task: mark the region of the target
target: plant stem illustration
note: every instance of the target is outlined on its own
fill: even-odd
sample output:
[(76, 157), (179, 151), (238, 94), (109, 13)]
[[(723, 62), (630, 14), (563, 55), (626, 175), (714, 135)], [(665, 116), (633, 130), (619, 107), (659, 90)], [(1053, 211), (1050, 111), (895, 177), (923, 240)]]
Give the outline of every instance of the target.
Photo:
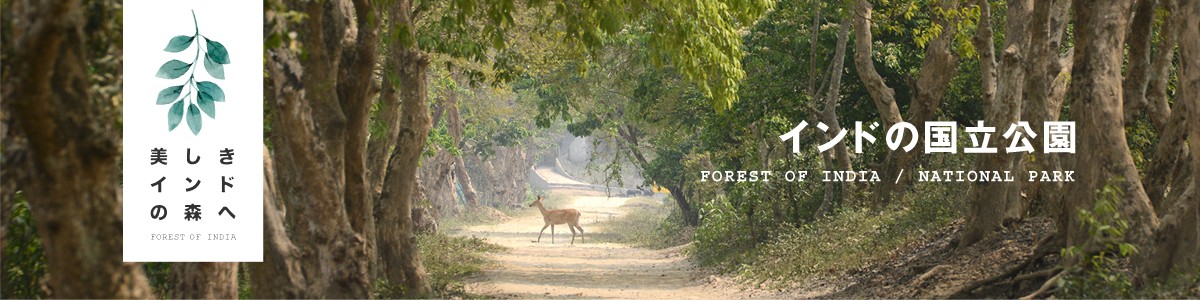
[[(194, 24), (196, 29), (194, 35), (181, 35), (173, 37), (163, 51), (177, 53), (188, 49), (192, 44), (196, 44), (196, 55), (191, 63), (173, 59), (163, 64), (156, 73), (156, 77), (167, 79), (177, 79), (188, 73), (188, 80), (182, 84), (165, 88), (158, 95), (156, 105), (173, 104), (168, 111), (168, 131), (173, 131), (184, 119), (186, 105), (186, 117), (188, 126), (194, 135), (198, 135), (202, 127), (201, 110), (211, 118), (216, 119), (215, 102), (225, 102), (224, 92), (216, 83), (208, 81), (196, 82), (195, 77), (196, 63), (200, 61), (202, 56), (204, 68), (212, 78), (225, 79), (223, 65), (230, 63), (228, 52), (222, 44), (199, 33), (198, 22), (193, 9), (192, 13)], [(186, 87), (187, 93), (180, 97)], [(206, 43), (200, 44), (202, 38)]]

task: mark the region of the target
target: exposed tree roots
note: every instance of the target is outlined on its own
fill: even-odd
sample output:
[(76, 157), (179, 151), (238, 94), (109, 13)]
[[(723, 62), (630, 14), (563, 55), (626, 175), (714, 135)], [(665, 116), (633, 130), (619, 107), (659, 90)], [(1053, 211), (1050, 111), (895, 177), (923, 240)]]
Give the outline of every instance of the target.
[[(950, 295), (946, 296), (947, 299), (957, 299), (970, 298), (971, 294), (975, 289), (1011, 278), (1013, 283), (1025, 280), (1049, 276), (1062, 268), (1056, 266), (1050, 269), (1037, 271), (1024, 275), (1020, 275), (1023, 271), (1029, 267), (1032, 263), (1041, 259), (1048, 255), (1053, 253), (1055, 243), (1050, 243), (1054, 238), (1055, 234), (1050, 234), (1039, 240), (1030, 254), (1018, 265), (1001, 274), (968, 283)], [(1057, 276), (1051, 279), (1051, 281), (1056, 280)], [(1060, 271), (1058, 275), (1063, 274)], [(1040, 289), (1039, 292), (1045, 292)]]
[[(1036, 291), (1019, 299), (1033, 299), (1043, 294), (1048, 292), (1052, 293), (1058, 290), (1056, 286), (1056, 282), (1063, 276), (1068, 273), (1066, 269), (1060, 271), (1054, 276), (1048, 280)], [(1051, 287), (1056, 287), (1052, 291)]]

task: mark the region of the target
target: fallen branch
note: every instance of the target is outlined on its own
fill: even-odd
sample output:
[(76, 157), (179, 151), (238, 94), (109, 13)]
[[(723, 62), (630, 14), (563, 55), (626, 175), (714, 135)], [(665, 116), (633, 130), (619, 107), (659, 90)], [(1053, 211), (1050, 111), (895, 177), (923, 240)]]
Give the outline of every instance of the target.
[(1024, 300), (1027, 299), (1031, 299), (1035, 298), (1044, 293), (1050, 290), (1063, 275), (1068, 272), (1064, 269), (1057, 274), (1053, 277), (1046, 281), (1038, 290), (1033, 293), (1023, 297), (1019, 298)]
[(967, 298), (972, 291), (980, 287), (987, 285), (1012, 277), (1016, 276), (1033, 262), (1051, 253), (1047, 250), (1049, 243), (1056, 234), (1051, 234), (1039, 240), (1031, 254), (1023, 261), (1015, 267), (1001, 274), (966, 284), (958, 290), (946, 297), (946, 299), (958, 299)]
[(1057, 274), (1063, 268), (1059, 267), (1054, 267), (1056, 268), (1047, 269), (1027, 274), (1014, 277), (1012, 281), (1015, 282), (1013, 283), (1031, 279), (1047, 277)]

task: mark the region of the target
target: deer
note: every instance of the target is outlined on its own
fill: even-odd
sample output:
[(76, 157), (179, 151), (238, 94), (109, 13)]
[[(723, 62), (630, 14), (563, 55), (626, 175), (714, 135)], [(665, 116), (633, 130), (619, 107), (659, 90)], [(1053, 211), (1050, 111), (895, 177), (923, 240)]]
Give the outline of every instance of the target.
[(545, 197), (539, 195), (536, 201), (528, 205), (530, 207), (537, 206), (542, 214), (545, 224), (539, 233), (537, 242), (540, 243), (540, 239), (546, 228), (550, 226), (552, 233), (552, 245), (554, 242), (554, 225), (567, 224), (572, 233), (572, 238), (571, 245), (574, 241), (577, 228), (581, 242), (583, 242), (583, 230), (578, 223), (581, 213), (573, 208), (548, 210), (543, 206), (542, 201)]

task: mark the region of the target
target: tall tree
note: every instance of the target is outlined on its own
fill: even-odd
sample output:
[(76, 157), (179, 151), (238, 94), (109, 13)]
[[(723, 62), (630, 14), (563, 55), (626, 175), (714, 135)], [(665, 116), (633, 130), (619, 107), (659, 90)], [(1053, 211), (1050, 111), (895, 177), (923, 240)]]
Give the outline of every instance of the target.
[(1192, 0), (1180, 0), (1177, 12), (1180, 20), (1178, 29), (1180, 64), (1178, 79), (1177, 103), (1182, 104), (1180, 108), (1174, 110), (1172, 114), (1181, 113), (1188, 114), (1186, 125), (1188, 132), (1192, 161), (1193, 172), (1190, 176), (1192, 180), (1181, 195), (1172, 202), (1164, 201), (1157, 208), (1164, 213), (1153, 239), (1153, 249), (1147, 252), (1143, 258), (1146, 262), (1140, 272), (1146, 278), (1164, 278), (1173, 272), (1190, 270), (1200, 263), (1200, 190), (1200, 177), (1195, 174), (1194, 170), (1200, 170), (1200, 147), (1194, 147), (1200, 144), (1200, 121), (1195, 112), (1200, 106), (1200, 1)]
[[(985, 120), (985, 125), (995, 127), (997, 133), (992, 135), (993, 142), (989, 141), (994, 148), (1002, 147), (999, 133), (1020, 121), (1021, 107), (1024, 100), (1025, 68), (1022, 62), (1029, 56), (1030, 36), (1026, 29), (1033, 11), (1032, 0), (1014, 0), (1008, 2), (1004, 44), (997, 77), (991, 77), (985, 73), (982, 77), (989, 81), (982, 86), (996, 86), (995, 98), (987, 101), (990, 105)], [(1000, 228), (1002, 220), (1007, 217), (1020, 217), (1008, 213), (1010, 205), (1019, 205), (1020, 197), (1009, 193), (1019, 193), (1021, 180), (1011, 182), (981, 181), (972, 182), (967, 197), (969, 204), (967, 227), (958, 246), (963, 249), (986, 236), (990, 232)], [(1021, 152), (1015, 153), (1000, 152), (997, 148), (997, 153), (978, 155), (975, 162), (975, 170), (998, 170), (1011, 171), (1020, 177), (1022, 171), (1015, 168), (1024, 157)], [(981, 70), (987, 69), (986, 65), (994, 63), (980, 58)], [(979, 22), (978, 27), (991, 27), (988, 23)], [(1014, 137), (1028, 136), (1029, 132), (1023, 132)], [(991, 34), (990, 28), (977, 32)], [(988, 47), (993, 45), (980, 45)]]
[[(925, 54), (914, 86), (915, 90), (907, 114), (907, 121), (919, 129), (924, 128), (924, 123), (932, 119), (937, 108), (941, 102), (951, 79), (957, 70), (958, 53), (952, 50), (950, 46), (956, 36), (949, 30), (958, 19), (948, 14), (934, 15), (934, 23), (944, 31), (932, 38), (925, 47)], [(895, 92), (876, 71), (873, 59), (872, 18), (873, 6), (866, 0), (855, 0), (853, 5), (855, 48), (855, 64), (860, 78), (874, 101), (880, 116), (884, 130), (898, 123), (905, 122), (905, 117), (901, 116), (895, 97)], [(903, 199), (906, 188), (910, 183), (913, 171), (903, 171), (917, 162), (922, 150), (913, 148), (913, 151), (896, 150), (889, 152), (879, 171), (882, 181), (875, 185), (871, 203), (872, 207), (880, 208), (899, 199)], [(939, 1), (940, 11), (952, 11), (957, 9), (956, 1)], [(909, 138), (906, 134), (900, 145), (906, 144), (917, 136)]]
[[(489, 49), (504, 49), (507, 29), (513, 25), (514, 1), (456, 2), (397, 1), (386, 6), (365, 0), (347, 1), (269, 1), (264, 24), (267, 66), (272, 93), (266, 98), (273, 114), (272, 139), (275, 149), (277, 193), (288, 207), (287, 221), (291, 238), (301, 250), (298, 262), (306, 284), (299, 292), (304, 297), (362, 298), (368, 296), (373, 240), (377, 240), (384, 276), (407, 296), (422, 296), (430, 290), (416, 249), (411, 211), (417, 168), (432, 123), (427, 100), (427, 74), (432, 52), (487, 62)], [(597, 47), (601, 37), (618, 32), (627, 22), (645, 20), (657, 38), (649, 52), (675, 56), (672, 61), (714, 99), (714, 107), (721, 110), (734, 101), (737, 81), (743, 76), (738, 62), (741, 53), (735, 23), (748, 24), (772, 5), (769, 0), (688, 2), (683, 10), (670, 1), (620, 1), (572, 6), (556, 2), (545, 20), (566, 23), (565, 40), (583, 47)], [(388, 63), (383, 75), (393, 87), (385, 87), (383, 100), (390, 110), (399, 107), (398, 125), (384, 124), (389, 134), (396, 127), (396, 137), (378, 139), (396, 145), (384, 164), (371, 160), (368, 149), (389, 149), (391, 145), (369, 146), (366, 125), (370, 106), (377, 91), (371, 87), (382, 22), (386, 22)], [(374, 179), (383, 178), (378, 199), (370, 199)], [(289, 253), (285, 243), (267, 243), (272, 252)], [(379, 200), (379, 220), (372, 220), (372, 201)], [(548, 2), (527, 2), (531, 9), (542, 9)], [(371, 239), (372, 230), (377, 230), (377, 238)]]
[(19, 27), (11, 38), (13, 52), (12, 67), (5, 73), (3, 86), (4, 110), (13, 112), (12, 124), (28, 143), (28, 158), (15, 161), (5, 159), (4, 169), (21, 169), (25, 182), (19, 183), (28, 199), (47, 256), (50, 295), (63, 298), (149, 298), (153, 296), (140, 264), (122, 262), (122, 220), (119, 160), (121, 152), (121, 138), (113, 120), (119, 115), (113, 101), (90, 96), (88, 69), (91, 59), (85, 47), (87, 43), (84, 28), (89, 12), (77, 1), (22, 1), (13, 3), (14, 24)]
[[(842, 128), (838, 120), (836, 109), (839, 101), (845, 54), (852, 18), (847, 17), (841, 21), (837, 38), (835, 53), (831, 62), (829, 77), (829, 87), (823, 99), (824, 107), (819, 110), (811, 105), (807, 106), (808, 110), (828, 126), (829, 130), (824, 132), (824, 142), (831, 140)], [(853, 168), (849, 157), (848, 148), (845, 143), (839, 142), (833, 146), (833, 158), (836, 159), (836, 165), (825, 159), (825, 171), (843, 171), (852, 172)], [(831, 187), (835, 183), (827, 183), (826, 196), (814, 215), (818, 218), (822, 217), (833, 208)], [(837, 182), (842, 201), (852, 199), (853, 195), (851, 190), (852, 182), (848, 181)], [(817, 44), (815, 38), (812, 43), (814, 50)], [(810, 80), (815, 80), (817, 74), (812, 74)], [(819, 27), (813, 27), (813, 32), (819, 31)]]

